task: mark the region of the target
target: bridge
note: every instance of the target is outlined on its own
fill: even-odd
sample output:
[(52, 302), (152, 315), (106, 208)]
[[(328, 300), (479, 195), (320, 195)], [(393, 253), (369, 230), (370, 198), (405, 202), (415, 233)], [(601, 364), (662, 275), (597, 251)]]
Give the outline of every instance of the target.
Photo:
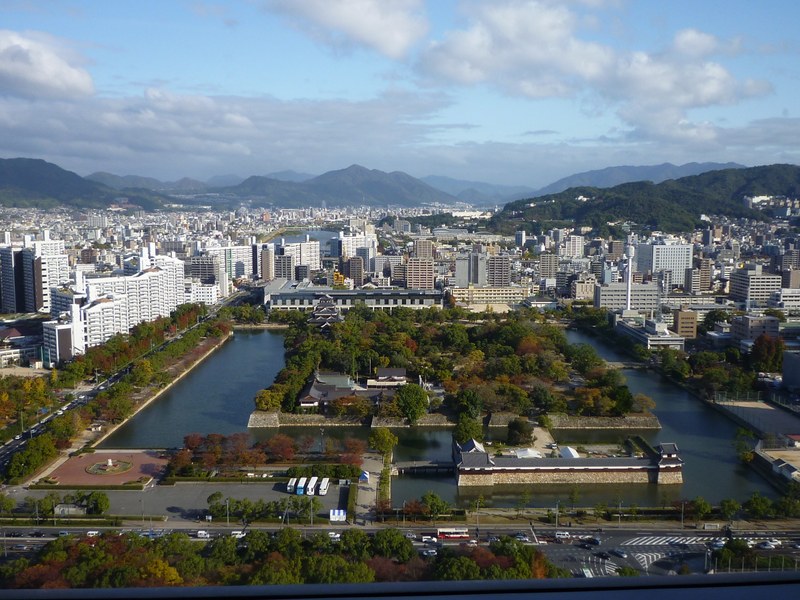
[(393, 468), (393, 474), (453, 474), (455, 469), (455, 463), (446, 461), (402, 461), (395, 464)]

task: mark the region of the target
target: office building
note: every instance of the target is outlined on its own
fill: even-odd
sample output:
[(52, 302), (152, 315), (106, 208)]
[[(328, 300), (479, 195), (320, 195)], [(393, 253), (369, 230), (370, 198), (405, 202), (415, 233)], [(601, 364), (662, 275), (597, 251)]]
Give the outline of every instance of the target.
[(638, 272), (654, 275), (667, 270), (672, 271), (671, 285), (678, 286), (684, 286), (686, 270), (692, 268), (692, 252), (693, 248), (691, 244), (678, 244), (655, 243), (651, 244), (639, 244), (636, 250), (638, 257)]
[(486, 262), (486, 277), (488, 286), (503, 287), (509, 286), (511, 282), (511, 264), (510, 257), (506, 255), (497, 255), (495, 256), (489, 256)]

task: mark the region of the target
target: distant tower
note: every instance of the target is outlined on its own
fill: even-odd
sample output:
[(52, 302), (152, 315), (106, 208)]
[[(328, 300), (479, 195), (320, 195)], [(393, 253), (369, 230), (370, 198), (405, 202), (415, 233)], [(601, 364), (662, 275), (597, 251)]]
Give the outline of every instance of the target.
[(634, 255), (634, 246), (630, 244), (626, 247), (625, 254), (627, 258), (627, 275), (626, 298), (626, 310), (631, 310), (631, 301), (632, 279), (632, 263)]

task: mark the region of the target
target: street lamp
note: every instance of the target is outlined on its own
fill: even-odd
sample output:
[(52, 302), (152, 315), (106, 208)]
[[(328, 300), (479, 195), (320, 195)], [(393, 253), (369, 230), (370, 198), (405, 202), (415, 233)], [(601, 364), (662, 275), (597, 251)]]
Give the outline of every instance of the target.
[(558, 528), (559, 520), (559, 512), (560, 500), (556, 500), (555, 524), (555, 527)]
[(229, 498), (226, 498), (225, 502), (226, 504), (226, 519), (228, 527), (230, 526), (230, 522), (229, 503)]
[(621, 526), (621, 508), (622, 502), (620, 501), (618, 505), (618, 526)]

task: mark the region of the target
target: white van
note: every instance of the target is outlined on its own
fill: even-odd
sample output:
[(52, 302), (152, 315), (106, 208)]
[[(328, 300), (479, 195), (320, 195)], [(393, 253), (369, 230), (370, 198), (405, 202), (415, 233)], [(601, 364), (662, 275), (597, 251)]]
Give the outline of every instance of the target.
[(244, 538), (246, 534), (245, 532), (236, 530), (231, 532), (231, 537), (238, 539)]
[(211, 537), (210, 533), (209, 532), (204, 530), (197, 531), (196, 538), (201, 539), (210, 539)]
[(571, 537), (569, 533), (564, 531), (558, 531), (555, 533), (555, 537), (558, 542), (569, 540)]

